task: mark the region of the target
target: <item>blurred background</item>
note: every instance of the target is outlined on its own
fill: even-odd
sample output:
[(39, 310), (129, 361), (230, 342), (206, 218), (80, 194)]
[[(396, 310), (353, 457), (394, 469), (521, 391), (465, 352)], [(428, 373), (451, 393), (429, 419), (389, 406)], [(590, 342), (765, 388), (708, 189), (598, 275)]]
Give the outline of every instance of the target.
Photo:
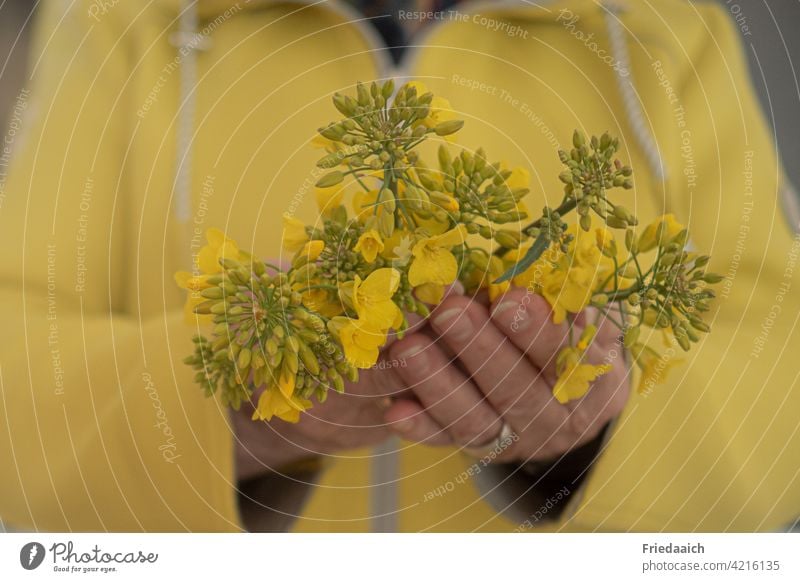
[[(800, 20), (800, 0), (745, 0), (705, 0), (718, 2), (725, 7), (738, 24), (750, 62), (752, 79), (761, 97), (765, 113), (774, 128), (786, 168), (795, 185), (800, 185), (800, 118), (800, 85), (796, 66), (800, 68), (800, 35), (796, 33)], [(7, 116), (21, 87), (25, 85), (25, 69), (29, 34), (35, 13), (36, 0), (0, 0), (0, 126), (5, 128)]]

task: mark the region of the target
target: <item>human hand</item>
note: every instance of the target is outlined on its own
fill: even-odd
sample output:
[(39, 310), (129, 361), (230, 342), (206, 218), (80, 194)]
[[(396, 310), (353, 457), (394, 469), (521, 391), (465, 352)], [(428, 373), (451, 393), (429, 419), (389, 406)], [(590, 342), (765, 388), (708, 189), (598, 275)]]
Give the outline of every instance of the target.
[[(609, 322), (601, 323), (594, 341), (587, 352), (589, 364), (611, 363), (612, 370), (595, 381), (585, 397), (562, 406), (551, 394), (556, 380), (556, 355), (568, 338), (568, 326), (552, 324), (550, 307), (544, 299), (523, 289), (512, 289), (490, 307), (468, 297), (452, 295), (444, 300), (430, 317), (433, 334), (421, 332), (410, 334), (390, 348), (391, 357), (406, 361), (408, 365), (394, 370), (412, 390), (416, 400), (400, 399), (384, 415), (395, 431), (406, 439), (437, 445), (481, 446), (498, 438), (505, 421), (517, 437), (496, 458), (501, 461), (551, 460), (595, 438), (607, 423), (622, 411), (629, 395), (630, 385), (621, 344), (616, 340), (620, 332)], [(574, 333), (580, 334), (587, 316), (583, 314), (576, 319)]]
[[(330, 390), (327, 400), (304, 413), (299, 423), (275, 422), (255, 422), (250, 419), (254, 408), (249, 404), (243, 405), (241, 411), (231, 411), (236, 440), (236, 459), (237, 475), (240, 480), (255, 477), (296, 461), (315, 456), (335, 454), (340, 451), (379, 444), (393, 435), (383, 418), (389, 397), (401, 393), (406, 387), (396, 372), (397, 367), (382, 364), (374, 368), (360, 371), (358, 383), (346, 383), (345, 392), (341, 394)], [(257, 402), (259, 393), (255, 393), (252, 402)]]

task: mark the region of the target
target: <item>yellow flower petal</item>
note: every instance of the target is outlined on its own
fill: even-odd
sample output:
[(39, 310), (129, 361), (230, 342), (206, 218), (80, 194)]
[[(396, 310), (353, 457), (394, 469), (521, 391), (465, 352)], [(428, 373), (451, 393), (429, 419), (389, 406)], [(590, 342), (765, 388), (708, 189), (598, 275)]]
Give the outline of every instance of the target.
[(309, 262), (315, 261), (321, 254), (325, 247), (324, 241), (320, 240), (312, 240), (307, 242), (303, 248), (302, 254), (306, 255)]
[(435, 244), (440, 247), (450, 248), (466, 241), (467, 233), (465, 225), (460, 224), (452, 229), (442, 234), (431, 237), (431, 241), (434, 241)]
[(201, 249), (198, 254), (198, 266), (204, 274), (215, 274), (221, 272), (222, 268), (219, 262), (221, 258), (226, 258), (236, 260), (240, 259), (240, 251), (236, 242), (228, 238), (219, 229), (213, 228), (209, 228), (206, 233), (208, 244)]
[(638, 344), (630, 349), (633, 356), (641, 370), (641, 376), (640, 381), (637, 387), (637, 392), (641, 394), (650, 392), (657, 384), (663, 384), (666, 380), (671, 368), (683, 363), (683, 360), (674, 357), (673, 352), (669, 351), (660, 356), (654, 349)]
[(289, 253), (294, 253), (302, 249), (309, 239), (304, 222), (284, 214), (283, 221), (283, 246)]
[(429, 246), (426, 241), (419, 241), (412, 252), (414, 259), (410, 267), (408, 276), (409, 282), (415, 288), (428, 283), (443, 285), (449, 285), (454, 281), (457, 275), (457, 261), (451, 252), (447, 249)]
[(414, 246), (412, 251), (413, 259), (408, 273), (409, 282), (414, 288), (427, 283), (432, 283), (442, 285), (449, 285), (457, 278), (458, 264), (450, 249), (453, 246), (463, 243), (466, 237), (465, 225), (459, 225), (453, 229), (442, 234), (420, 239)]
[(343, 191), (340, 185), (337, 186), (328, 188), (323, 188), (315, 187), (315, 198), (320, 213), (327, 218), (331, 215), (334, 209), (342, 205)]
[(673, 214), (667, 214), (660, 217), (646, 227), (638, 239), (638, 247), (640, 252), (645, 252), (652, 249), (674, 237), (684, 229), (684, 226), (679, 223)]
[(269, 421), (275, 416), (285, 421), (295, 423), (299, 421), (300, 413), (311, 407), (312, 403), (308, 400), (295, 397), (287, 398), (276, 385), (268, 388), (261, 394), (255, 411), (252, 416), (253, 420), (264, 420)]
[(296, 383), (296, 377), (285, 369), (285, 366), (281, 372), (278, 384), (279, 389), (285, 398), (290, 399), (293, 395)]
[(357, 275), (353, 283), (352, 292), (352, 302), (360, 320), (367, 322), (378, 329), (385, 330), (392, 326), (398, 319), (399, 307), (391, 300), (400, 283), (400, 274), (397, 270), (390, 268), (382, 268), (373, 272), (363, 282)]
[(223, 231), (217, 228), (213, 227), (206, 230), (206, 238), (210, 246), (217, 248), (224, 244), (227, 239)]
[(415, 288), (414, 291), (416, 298), (425, 303), (436, 305), (440, 303), (444, 295), (445, 289), (444, 285), (433, 283), (426, 283)]
[(362, 234), (354, 247), (354, 251), (359, 252), (368, 263), (374, 262), (378, 254), (384, 250), (384, 243), (380, 235), (377, 230), (371, 229)]
[(528, 188), (530, 183), (530, 174), (528, 170), (523, 167), (516, 167), (511, 170), (511, 175), (506, 179), (505, 183), (509, 188), (513, 190), (521, 188)]
[(572, 400), (583, 397), (588, 391), (592, 381), (611, 370), (612, 365), (606, 364), (597, 366), (586, 364), (573, 364), (567, 366), (566, 370), (559, 376), (553, 390), (553, 394), (557, 401), (563, 404)]
[(369, 322), (359, 320), (342, 318), (347, 320), (339, 323), (339, 337), (347, 360), (356, 367), (364, 369), (372, 367), (377, 361), (379, 354), (379, 348), (386, 342), (386, 332), (377, 328)]

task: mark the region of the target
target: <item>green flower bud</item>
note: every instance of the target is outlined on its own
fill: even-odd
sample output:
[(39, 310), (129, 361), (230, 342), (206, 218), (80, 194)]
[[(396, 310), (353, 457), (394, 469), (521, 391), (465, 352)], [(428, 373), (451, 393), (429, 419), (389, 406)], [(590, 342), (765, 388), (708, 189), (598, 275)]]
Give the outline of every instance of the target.
[(311, 349), (304, 343), (300, 344), (299, 355), (305, 368), (314, 376), (318, 375), (320, 370), (318, 358)]
[(317, 181), (316, 186), (321, 188), (325, 188), (334, 186), (342, 182), (344, 178), (343, 172), (339, 171), (334, 171), (325, 175)]
[(250, 364), (252, 355), (251, 351), (247, 348), (242, 348), (238, 354), (237, 363), (238, 367), (243, 370), (247, 368)]
[(317, 161), (317, 166), (326, 169), (335, 167), (342, 163), (343, 157), (340, 152), (336, 152), (329, 154)]
[(332, 141), (340, 141), (345, 133), (345, 129), (340, 125), (335, 123), (323, 128), (318, 129), (318, 133), (324, 137)]
[(390, 213), (394, 213), (396, 209), (396, 203), (394, 193), (390, 190), (384, 187), (379, 194), (378, 201), (384, 211)]
[(611, 228), (624, 229), (628, 227), (628, 222), (615, 216), (608, 216), (606, 219), (606, 224)]
[(488, 257), (485, 252), (478, 250), (472, 250), (469, 254), (470, 262), (482, 271), (486, 271), (489, 266), (489, 261)]
[(210, 287), (200, 291), (201, 296), (207, 299), (217, 300), (222, 299), (224, 294), (223, 290), (219, 287)]
[(394, 231), (394, 215), (387, 212), (382, 212), (378, 217), (378, 229), (381, 235), (385, 238), (389, 238), (393, 235)]
[(447, 136), (457, 132), (462, 128), (464, 124), (464, 120), (450, 120), (438, 124), (434, 129), (435, 133), (439, 136)]
[(282, 353), (283, 353), (283, 366), (292, 374), (297, 374), (299, 367), (299, 361), (298, 354), (294, 351), (288, 349), (284, 349)]
[(381, 93), (384, 98), (388, 100), (394, 92), (395, 85), (393, 79), (389, 79), (389, 80), (385, 82), (381, 88)]
[(521, 241), (521, 235), (518, 231), (504, 230), (499, 230), (494, 232), (494, 240), (503, 247), (510, 249), (516, 249), (519, 245)]
[(214, 303), (210, 308), (210, 313), (216, 315), (221, 315), (227, 313), (228, 309), (228, 304), (224, 301), (219, 301)]

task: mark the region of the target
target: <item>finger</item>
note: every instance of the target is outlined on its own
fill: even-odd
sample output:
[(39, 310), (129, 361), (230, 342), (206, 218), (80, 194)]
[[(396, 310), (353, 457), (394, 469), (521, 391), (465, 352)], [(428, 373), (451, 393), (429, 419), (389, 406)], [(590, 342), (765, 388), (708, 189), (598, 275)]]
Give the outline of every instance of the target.
[(378, 400), (387, 397), (399, 397), (406, 392), (408, 387), (397, 372), (400, 363), (387, 358), (383, 358), (372, 368), (359, 371), (359, 381), (347, 384), (346, 393), (357, 398)]
[(392, 349), (392, 354), (407, 361), (407, 366), (398, 369), (398, 373), (412, 390), (428, 414), (449, 433), (455, 442), (468, 446), (475, 446), (492, 440), (501, 430), (502, 422), (499, 416), (476, 385), (460, 370), (431, 338), (424, 334), (415, 334), (406, 338)]
[(423, 408), (420, 404), (411, 400), (398, 400), (385, 412), (384, 419), (390, 429), (406, 440), (419, 442), (434, 446), (440, 446), (452, 444), (452, 439), (448, 434)]
[[(492, 405), (503, 416), (516, 414), (516, 420), (526, 420), (523, 416), (536, 416), (545, 409), (555, 405), (550, 390), (539, 372), (525, 356), (491, 321), (485, 307), (464, 297), (453, 297), (443, 302), (432, 315), (432, 326), (440, 335), (443, 341), (455, 354)], [(518, 403), (524, 400), (524, 410), (519, 410)], [(508, 416), (509, 423), (515, 420), (515, 416)]]
[(603, 426), (622, 412), (628, 400), (630, 391), (629, 370), (621, 348), (613, 348), (609, 349), (594, 343), (587, 351), (587, 361), (593, 365), (608, 364), (612, 366), (611, 370), (607, 373), (595, 380), (587, 393), (583, 398), (569, 403), (569, 422), (574, 432), (581, 435), (583, 441), (589, 440), (599, 433)]
[(547, 381), (552, 385), (556, 379), (556, 357), (561, 348), (568, 344), (569, 336), (569, 328), (566, 323), (556, 324), (552, 323), (552, 310), (545, 299), (524, 289), (516, 288), (507, 292), (492, 306), (491, 319), (500, 331), (507, 335), (512, 344), (525, 353), (534, 366), (543, 372)]

